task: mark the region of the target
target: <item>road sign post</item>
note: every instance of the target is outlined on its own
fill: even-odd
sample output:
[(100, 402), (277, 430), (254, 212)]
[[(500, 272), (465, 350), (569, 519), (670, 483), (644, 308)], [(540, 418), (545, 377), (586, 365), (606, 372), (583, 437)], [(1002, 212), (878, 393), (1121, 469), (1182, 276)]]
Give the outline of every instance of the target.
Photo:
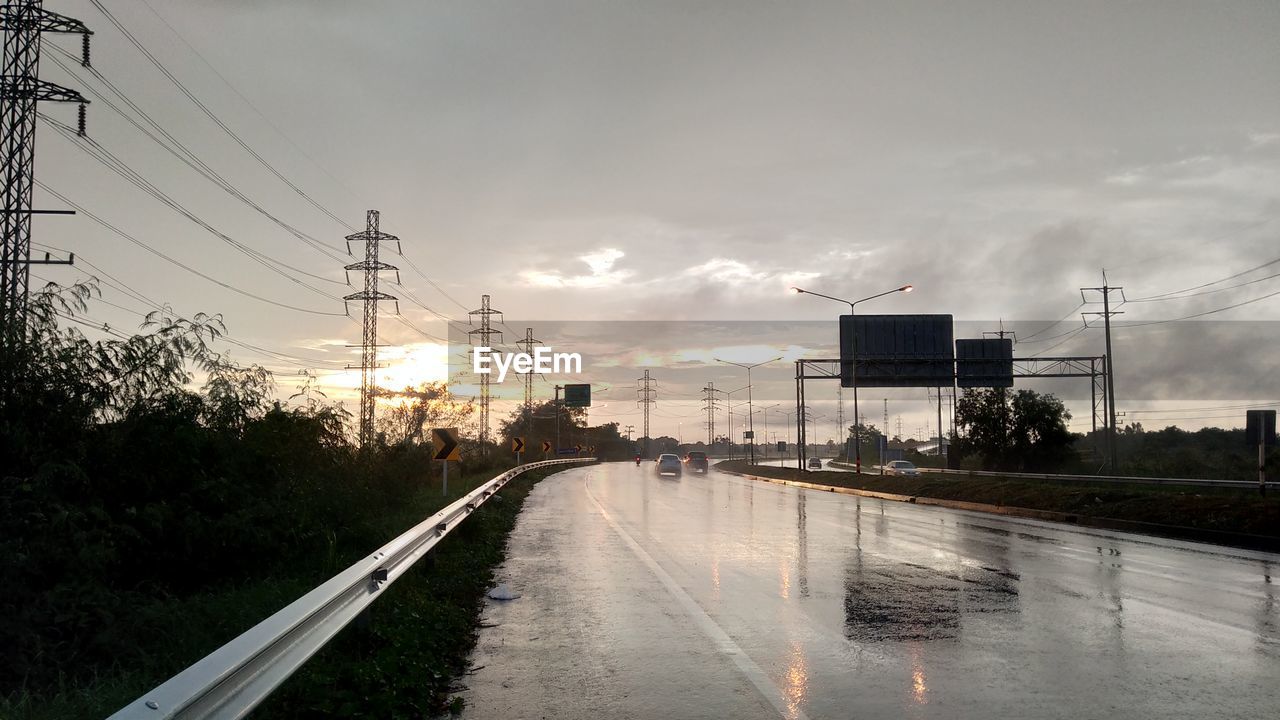
[(553, 447), (551, 441), (544, 440), (541, 446), (544, 457), (544, 460), (546, 460)]
[(459, 435), (457, 428), (438, 428), (431, 431), (434, 450), (433, 459), (442, 461), (442, 495), (447, 495), (448, 461), (460, 461)]
[(517, 465), (521, 464), (521, 456), (525, 447), (525, 439), (522, 437), (513, 437), (511, 442), (512, 450), (516, 456), (516, 463)]

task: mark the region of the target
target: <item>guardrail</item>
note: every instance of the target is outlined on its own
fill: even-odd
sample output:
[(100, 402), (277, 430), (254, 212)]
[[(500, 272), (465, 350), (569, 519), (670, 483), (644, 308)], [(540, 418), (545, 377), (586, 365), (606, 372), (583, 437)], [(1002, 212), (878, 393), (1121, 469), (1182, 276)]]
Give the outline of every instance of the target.
[(572, 458), (527, 463), (499, 475), (433, 515), (112, 715), (109, 720), (149, 720), (177, 718), (242, 718), (370, 604), (390, 585), (453, 529), (508, 482), (527, 470), (559, 465), (594, 462), (594, 458)]
[[(1259, 482), (1253, 481), (1201, 479), (1189, 478), (1167, 478), (1132, 476), (1107, 476), (1030, 473), (945, 469), (939, 468), (917, 467), (921, 474), (943, 474), (982, 477), (1001, 477), (1076, 482), (1097, 482), (1108, 483), (1226, 487), (1257, 490)], [(829, 465), (854, 470), (854, 465), (830, 460)], [(1280, 481), (1267, 481), (1268, 486), (1280, 487)]]

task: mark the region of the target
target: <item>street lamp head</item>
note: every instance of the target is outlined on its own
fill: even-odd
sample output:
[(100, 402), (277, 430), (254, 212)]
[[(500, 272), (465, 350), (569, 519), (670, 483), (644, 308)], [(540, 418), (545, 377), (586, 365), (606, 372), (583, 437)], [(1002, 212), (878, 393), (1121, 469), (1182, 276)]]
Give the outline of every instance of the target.
[(913, 291), (913, 285), (908, 284), (900, 288), (899, 287), (899, 291), (909, 293)]
[(804, 294), (806, 291), (800, 288), (792, 286), (789, 290), (794, 294)]

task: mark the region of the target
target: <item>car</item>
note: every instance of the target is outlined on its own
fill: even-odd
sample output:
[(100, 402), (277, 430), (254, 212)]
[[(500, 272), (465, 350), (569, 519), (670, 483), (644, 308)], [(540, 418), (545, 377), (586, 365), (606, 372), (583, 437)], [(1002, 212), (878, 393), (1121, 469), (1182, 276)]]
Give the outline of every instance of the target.
[(656, 465), (656, 471), (659, 476), (668, 475), (680, 476), (682, 473), (682, 463), (680, 459), (677, 455), (670, 453), (663, 453), (657, 458)]
[(823, 464), (821, 459), (816, 457), (808, 459), (808, 469), (823, 469)]
[(709, 469), (708, 459), (706, 453), (702, 451), (690, 451), (685, 456), (684, 461), (688, 468), (692, 472), (707, 473)]
[(884, 475), (907, 476), (916, 477), (920, 475), (919, 469), (913, 463), (903, 460), (895, 460), (884, 466)]

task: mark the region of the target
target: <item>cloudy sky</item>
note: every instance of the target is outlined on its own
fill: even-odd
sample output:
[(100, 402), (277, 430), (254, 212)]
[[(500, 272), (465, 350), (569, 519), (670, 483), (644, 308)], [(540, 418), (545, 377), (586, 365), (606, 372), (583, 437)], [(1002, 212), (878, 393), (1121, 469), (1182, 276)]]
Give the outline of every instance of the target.
[[(43, 78), (93, 93), (87, 147), (41, 125), (36, 170), (46, 186), (189, 271), (85, 216), (37, 218), (36, 246), (76, 251), (78, 269), (41, 268), (39, 278), (65, 281), (88, 272), (115, 282), (90, 313), (94, 321), (131, 329), (148, 302), (169, 303), (178, 313), (221, 312), (237, 342), (232, 355), (277, 369), (287, 393), (298, 366), (315, 367), (336, 397), (356, 378), (343, 370), (360, 327), (343, 316), (342, 238), (377, 207), (384, 230), (402, 238), (401, 286), (389, 285), (407, 322), (384, 316), (388, 385), (441, 377), (444, 353), (425, 335), (446, 336), (445, 316), (462, 320), (486, 292), (514, 326), (554, 320), (833, 320), (840, 306), (785, 293), (792, 284), (851, 298), (912, 282), (918, 291), (865, 305), (868, 312), (947, 313), (985, 325), (1017, 322), (1019, 355), (1102, 354), (1102, 332), (1080, 328), (1080, 287), (1102, 284), (1102, 268), (1131, 300), (1118, 320), (1133, 323), (1180, 318), (1245, 302), (1192, 324), (1145, 325), (1117, 333), (1119, 407), (1134, 410), (1209, 407), (1278, 399), (1275, 325), (1238, 323), (1280, 320), (1280, 264), (1258, 267), (1280, 256), (1280, 6), (1273, 2), (698, 2), (676, 1), (400, 2), (124, 0), (107, 4), (116, 18), (204, 106), (307, 198), (273, 175), (184, 95), (90, 1), (48, 0), (47, 8), (83, 19), (94, 30), (93, 77), (50, 46), (79, 51), (77, 38), (47, 39)], [(112, 86), (260, 211), (198, 174), (108, 106), (107, 99), (156, 135)], [(204, 224), (194, 223), (93, 159), (109, 154)], [(671, 401), (655, 430), (674, 434), (699, 421), (696, 400)], [(781, 355), (804, 343), (773, 330), (731, 343)], [(53, 121), (74, 122), (72, 108), (44, 106)], [(1233, 424), (1207, 411), (1180, 424)], [(64, 208), (64, 201), (40, 189), (38, 206)], [(929, 417), (918, 397), (899, 411)]]

